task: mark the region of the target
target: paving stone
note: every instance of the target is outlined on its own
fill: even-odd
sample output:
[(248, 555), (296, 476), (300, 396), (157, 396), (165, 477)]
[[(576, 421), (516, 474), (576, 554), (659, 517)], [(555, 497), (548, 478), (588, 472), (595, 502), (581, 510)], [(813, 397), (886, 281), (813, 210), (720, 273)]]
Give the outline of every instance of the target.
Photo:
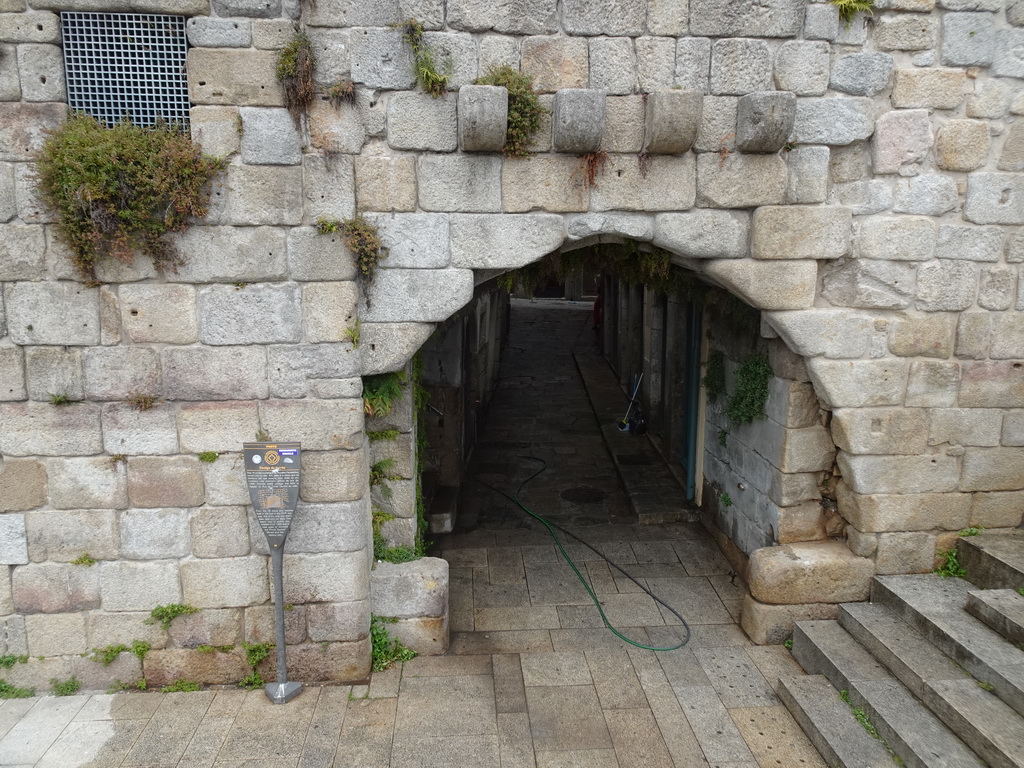
[(695, 735), (706, 757), (714, 764), (756, 764), (740, 733), (729, 716), (728, 711), (721, 703), (711, 686), (673, 686), (685, 716)]
[(526, 692), (534, 745), (537, 750), (568, 749), (600, 749), (613, 747), (595, 690), (592, 686), (553, 686), (549, 687), (527, 687)]

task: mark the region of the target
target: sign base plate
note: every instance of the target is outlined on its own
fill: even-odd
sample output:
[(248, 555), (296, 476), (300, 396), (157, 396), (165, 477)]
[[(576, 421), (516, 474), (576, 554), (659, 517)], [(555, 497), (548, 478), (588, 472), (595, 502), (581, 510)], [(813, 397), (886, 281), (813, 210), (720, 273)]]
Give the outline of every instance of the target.
[(266, 685), (265, 691), (268, 698), (275, 704), (284, 704), (296, 697), (302, 691), (302, 683), (298, 682), (287, 682), (285, 683), (271, 683)]

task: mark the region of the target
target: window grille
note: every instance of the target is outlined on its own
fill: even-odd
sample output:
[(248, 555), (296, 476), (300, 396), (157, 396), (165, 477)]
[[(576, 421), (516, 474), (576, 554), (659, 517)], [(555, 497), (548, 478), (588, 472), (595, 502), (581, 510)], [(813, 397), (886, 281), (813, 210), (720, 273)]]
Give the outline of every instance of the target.
[(64, 57), (69, 106), (111, 126), (126, 119), (137, 125), (152, 126), (159, 120), (180, 126), (184, 132), (188, 130), (190, 106), (186, 66), (187, 41), (184, 16), (142, 14), (62, 12), (61, 16)]

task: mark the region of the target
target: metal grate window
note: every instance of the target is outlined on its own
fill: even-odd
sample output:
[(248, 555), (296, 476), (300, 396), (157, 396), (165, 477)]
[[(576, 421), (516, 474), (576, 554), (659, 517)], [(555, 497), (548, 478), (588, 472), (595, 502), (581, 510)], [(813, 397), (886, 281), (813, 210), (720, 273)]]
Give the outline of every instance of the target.
[(187, 43), (184, 17), (172, 15), (62, 12), (61, 16), (64, 57), (69, 105), (73, 110), (85, 113), (110, 126), (127, 119), (137, 125), (150, 126), (160, 120), (181, 126), (183, 131), (188, 129), (190, 108), (186, 66)]

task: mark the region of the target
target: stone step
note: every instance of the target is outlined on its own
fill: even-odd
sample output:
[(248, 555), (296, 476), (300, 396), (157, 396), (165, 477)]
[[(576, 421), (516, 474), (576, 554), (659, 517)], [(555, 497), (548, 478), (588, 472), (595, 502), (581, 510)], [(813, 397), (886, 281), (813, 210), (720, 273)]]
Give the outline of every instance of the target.
[(1024, 713), (1024, 652), (964, 610), (972, 585), (960, 579), (951, 578), (943, 579), (931, 573), (905, 576), (880, 576), (875, 578), (872, 588), (872, 601), (886, 606), (898, 617), (915, 628), (942, 652), (960, 664), (977, 680), (992, 687), (996, 695), (1019, 713)]
[(1024, 531), (1013, 531), (978, 535), (960, 538), (957, 544), (959, 562), (967, 572), (967, 578), (977, 586), (986, 589), (1017, 589), (1024, 588)]
[(778, 695), (828, 765), (844, 768), (892, 768), (894, 762), (890, 753), (880, 741), (871, 736), (853, 716), (848, 704), (842, 700), (837, 690), (822, 675), (809, 675), (779, 679)]
[(838, 623), (844, 628), (974, 751), (992, 766), (1020, 768), (1024, 765), (1024, 719), (992, 693), (983, 688), (961, 668), (931, 644), (916, 630), (898, 618), (883, 605), (849, 604), (840, 607)]
[(985, 764), (926, 707), (843, 628), (833, 621), (797, 622), (794, 631), (793, 655), (808, 674), (822, 674), (838, 689), (846, 691), (851, 706), (861, 709), (892, 751), (908, 766), (920, 768), (980, 768)]
[(1018, 647), (1024, 649), (1024, 596), (1014, 590), (992, 589), (994, 590), (975, 590), (968, 593), (966, 610)]

